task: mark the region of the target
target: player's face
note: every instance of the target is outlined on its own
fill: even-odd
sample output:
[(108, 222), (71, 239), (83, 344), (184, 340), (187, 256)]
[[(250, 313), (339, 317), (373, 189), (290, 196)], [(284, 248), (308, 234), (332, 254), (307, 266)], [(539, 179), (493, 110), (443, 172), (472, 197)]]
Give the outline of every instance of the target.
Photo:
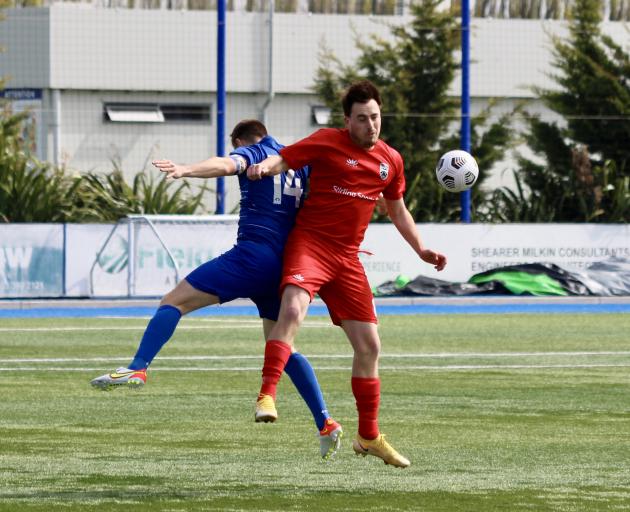
[(381, 126), (381, 114), (379, 105), (373, 98), (366, 103), (354, 103), (349, 117), (345, 117), (345, 124), (351, 138), (355, 144), (365, 149), (370, 149), (375, 145), (379, 137)]

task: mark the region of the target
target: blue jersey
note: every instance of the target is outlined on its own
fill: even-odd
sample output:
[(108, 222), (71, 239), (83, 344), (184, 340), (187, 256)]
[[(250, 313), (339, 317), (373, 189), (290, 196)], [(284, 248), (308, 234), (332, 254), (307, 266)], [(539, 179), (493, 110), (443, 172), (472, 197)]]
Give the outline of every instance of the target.
[[(303, 201), (309, 167), (254, 181), (249, 180), (245, 171), (238, 175), (241, 195), (238, 234), (238, 243), (229, 251), (199, 266), (185, 278), (195, 289), (217, 296), (222, 304), (237, 298), (249, 298), (255, 303), (262, 318), (277, 320), (280, 307), (280, 298), (278, 291), (282, 266), (282, 253), (288, 235), (294, 224), (297, 212)], [(236, 149), (231, 154), (244, 158), (248, 166), (260, 162), (269, 156), (278, 155), (283, 146), (270, 136), (266, 136), (257, 144)]]
[[(241, 196), (240, 205), (240, 214), (238, 230), (238, 241), (253, 241), (264, 242), (270, 245), (281, 255), (288, 235), (294, 224), (297, 212), (303, 201), (309, 170), (308, 166), (295, 171), (291, 170), (272, 177), (266, 177), (257, 181), (253, 181), (247, 178), (246, 172), (242, 172), (238, 177)], [(277, 155), (284, 146), (280, 144), (271, 136), (266, 136), (257, 144), (237, 148), (230, 154), (242, 156), (246, 161), (248, 166), (254, 164), (259, 163), (270, 156)]]

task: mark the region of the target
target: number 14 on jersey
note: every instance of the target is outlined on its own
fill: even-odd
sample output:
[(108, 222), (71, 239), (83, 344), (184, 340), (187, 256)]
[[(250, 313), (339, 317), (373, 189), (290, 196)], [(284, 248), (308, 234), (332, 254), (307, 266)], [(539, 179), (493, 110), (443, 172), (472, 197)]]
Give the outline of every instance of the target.
[(281, 204), (282, 200), (282, 194), (295, 197), (295, 207), (299, 209), (301, 197), (303, 193), (301, 178), (295, 176), (294, 170), (290, 169), (285, 173), (285, 178), (284, 187), (282, 184), (282, 175), (278, 174), (274, 176), (274, 195), (273, 204)]

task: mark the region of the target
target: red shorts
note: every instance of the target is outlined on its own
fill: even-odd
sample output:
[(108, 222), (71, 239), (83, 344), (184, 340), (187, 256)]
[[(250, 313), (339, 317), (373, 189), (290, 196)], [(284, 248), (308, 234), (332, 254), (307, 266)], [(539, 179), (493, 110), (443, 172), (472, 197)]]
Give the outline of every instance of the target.
[(336, 248), (316, 240), (304, 232), (293, 229), (285, 247), (282, 277), (280, 288), (280, 294), (286, 285), (295, 285), (307, 291), (312, 299), (317, 292), (327, 306), (334, 325), (340, 325), (342, 320), (354, 320), (373, 323), (377, 323), (373, 295), (363, 267), (357, 255), (343, 254)]

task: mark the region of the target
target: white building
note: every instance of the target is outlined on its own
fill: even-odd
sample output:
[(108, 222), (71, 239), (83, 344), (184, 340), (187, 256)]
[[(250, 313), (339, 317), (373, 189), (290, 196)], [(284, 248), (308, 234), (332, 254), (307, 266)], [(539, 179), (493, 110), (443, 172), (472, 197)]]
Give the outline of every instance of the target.
[[(182, 162), (198, 161), (216, 153), (217, 12), (96, 8), (92, 5), (57, 4), (43, 8), (8, 9), (5, 21), (0, 22), (0, 44), (6, 51), (0, 55), (0, 75), (7, 79), (5, 95), (13, 99), (15, 108), (32, 107), (35, 121), (37, 155), (42, 159), (64, 163), (78, 171), (111, 171), (113, 160), (119, 161), (128, 177), (145, 168), (150, 158), (163, 157)], [(225, 149), (229, 152), (229, 131), (242, 118), (263, 118), (272, 134), (286, 145), (316, 129), (312, 108), (320, 103), (311, 90), (318, 67), (318, 54), (324, 44), (344, 63), (352, 63), (359, 53), (354, 39), (366, 40), (373, 34), (388, 40), (391, 36), (388, 24), (407, 22), (408, 16), (387, 17), (297, 14), (229, 12), (227, 16), (226, 81), (227, 91)], [(493, 98), (497, 99), (496, 113), (509, 112), (518, 101), (527, 100), (532, 110), (545, 111), (533, 98), (531, 86), (553, 87), (549, 34), (566, 34), (566, 23), (557, 21), (490, 19), (474, 19), (471, 37), (471, 90), (473, 114)], [(603, 29), (630, 50), (630, 39), (623, 23), (607, 22)], [(227, 211), (231, 211), (238, 201), (235, 180), (228, 180)], [(501, 168), (496, 168), (493, 184), (506, 183)], [(459, 83), (454, 82), (452, 93), (457, 96)]]

